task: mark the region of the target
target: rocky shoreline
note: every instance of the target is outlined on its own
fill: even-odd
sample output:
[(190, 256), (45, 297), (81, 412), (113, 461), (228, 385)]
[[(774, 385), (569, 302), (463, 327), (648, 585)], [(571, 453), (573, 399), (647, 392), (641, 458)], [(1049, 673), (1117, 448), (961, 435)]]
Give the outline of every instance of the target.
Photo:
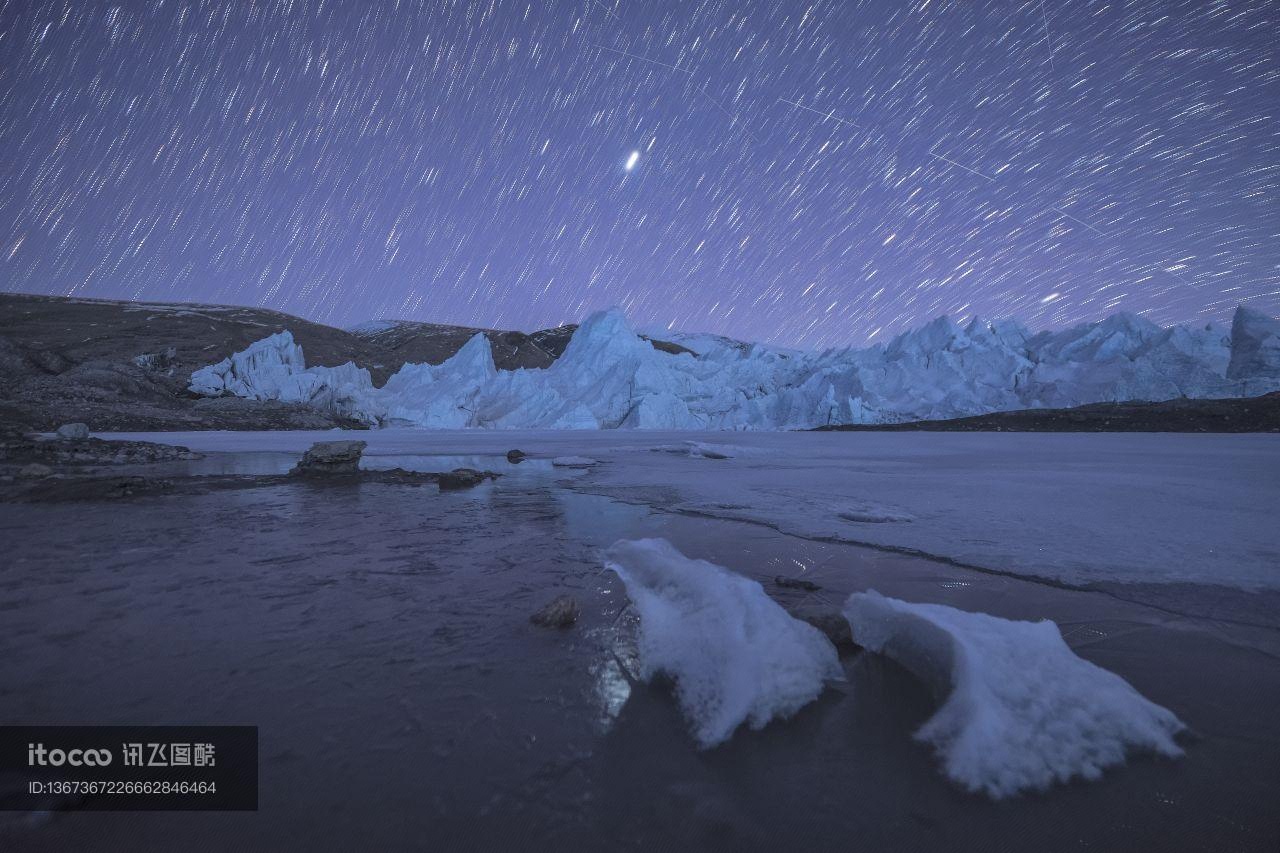
[(317, 442), (287, 475), (157, 475), (147, 472), (145, 467), (158, 463), (197, 460), (204, 457), (185, 447), (139, 441), (107, 440), (91, 437), (83, 424), (67, 424), (50, 437), (9, 428), (0, 435), (0, 502), (54, 503), (76, 501), (105, 501), (157, 495), (198, 494), (214, 491), (252, 489), (303, 483), (310, 487), (349, 487), (367, 484), (414, 486), (437, 485), (441, 491), (469, 489), (501, 476), (495, 472), (461, 468), (446, 472), (423, 472), (401, 469), (363, 469), (358, 466), (366, 443), (356, 440)]

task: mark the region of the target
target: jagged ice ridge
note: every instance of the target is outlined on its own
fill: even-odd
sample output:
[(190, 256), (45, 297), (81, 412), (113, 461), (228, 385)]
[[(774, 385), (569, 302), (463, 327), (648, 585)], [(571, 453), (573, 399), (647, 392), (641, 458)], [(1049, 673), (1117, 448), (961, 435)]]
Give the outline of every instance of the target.
[(1012, 320), (989, 323), (975, 319), (962, 328), (945, 316), (897, 337), (887, 345), (812, 352), (789, 351), (707, 335), (666, 335), (695, 354), (661, 352), (634, 331), (619, 308), (594, 314), (578, 328), (561, 357), (546, 369), (497, 370), (487, 338), (479, 333), (442, 365), (406, 364), (381, 387), (375, 387), (368, 371), (350, 362), (337, 367), (306, 366), (303, 353), (288, 331), (277, 333), (218, 363), (193, 372), (190, 389), (199, 394), (304, 403), (375, 426), (589, 429), (790, 429), (849, 423), (881, 423), (955, 417), (1026, 408), (1058, 408), (1106, 401), (1244, 397), (1280, 390), (1280, 321), (1241, 306), (1229, 333), (1215, 326), (1162, 328), (1134, 314), (1123, 313), (1063, 331), (1034, 333)]

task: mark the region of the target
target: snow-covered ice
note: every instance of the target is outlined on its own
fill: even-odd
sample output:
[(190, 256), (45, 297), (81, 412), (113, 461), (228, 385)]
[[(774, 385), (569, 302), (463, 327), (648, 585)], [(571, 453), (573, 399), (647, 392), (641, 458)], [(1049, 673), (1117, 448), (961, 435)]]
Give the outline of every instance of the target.
[(1016, 323), (973, 320), (961, 328), (945, 316), (899, 336), (885, 346), (801, 353), (704, 335), (667, 335), (693, 352), (664, 353), (634, 331), (618, 308), (592, 315), (577, 328), (563, 354), (547, 369), (496, 370), (489, 340), (479, 333), (442, 365), (406, 364), (379, 389), (366, 370), (350, 363), (337, 367), (309, 367), (289, 331), (280, 332), (191, 375), (191, 391), (306, 403), (376, 426), (590, 429), (779, 430), (848, 423), (874, 423), (959, 416), (1013, 409), (1072, 406), (1090, 402), (1258, 395), (1280, 387), (1280, 322), (1241, 307), (1230, 332), (1210, 326), (1161, 328), (1137, 315), (1122, 314), (1062, 331), (1034, 333)]
[[(1280, 503), (1280, 435), (950, 433), (742, 433), (734, 440), (756, 452), (710, 463), (665, 453), (634, 454), (620, 450), (606, 455), (610, 462), (575, 487), (647, 504), (664, 511), (744, 521), (809, 539), (849, 542), (920, 553), (989, 569), (1080, 585), (1104, 582), (1213, 584), (1251, 589), (1280, 588), (1280, 529), (1274, 519)], [(601, 459), (608, 434), (593, 442), (577, 442)]]
[(663, 539), (616, 542), (606, 553), (606, 565), (619, 575), (640, 618), (638, 646), (641, 675), (645, 680), (662, 673), (674, 679), (677, 698), (699, 745), (705, 749), (726, 741), (743, 721), (758, 730), (774, 718), (788, 717), (820, 695), (827, 681), (844, 679), (834, 648), (819, 630), (790, 616), (764, 592), (759, 583), (708, 562), (687, 558)]
[(1128, 751), (1141, 750), (1172, 757), (1183, 754), (1173, 737), (1185, 727), (1173, 713), (1145, 699), (1122, 678), (1076, 656), (1066, 645), (1055, 623), (1012, 621), (935, 604), (912, 604), (872, 592), (851, 594), (844, 609), (856, 643), (889, 656), (949, 695), (939, 710), (917, 731), (917, 738), (934, 746), (949, 777), (969, 790), (1000, 799), (1026, 790), (1040, 790), (1075, 777), (1097, 779), (1105, 768), (1123, 763)]

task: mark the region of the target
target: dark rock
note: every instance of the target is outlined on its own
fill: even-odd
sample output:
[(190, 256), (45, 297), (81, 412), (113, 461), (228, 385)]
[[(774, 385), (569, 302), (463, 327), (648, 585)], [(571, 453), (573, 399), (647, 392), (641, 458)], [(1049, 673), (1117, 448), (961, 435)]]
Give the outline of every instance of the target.
[(251, 400), (233, 397), (205, 398), (191, 400), (189, 412), (194, 419), (192, 429), (214, 428), (206, 425), (223, 425), (218, 428), (263, 430), (282, 429), (298, 430), (349, 429), (367, 429), (367, 425), (326, 413), (301, 403), (286, 403), (276, 400)]
[(774, 580), (775, 584), (780, 587), (790, 589), (797, 589), (807, 591), (818, 591), (822, 589), (820, 585), (814, 582), (807, 580), (795, 578), (790, 578), (782, 576), (776, 576)]
[(827, 607), (795, 607), (788, 610), (791, 616), (807, 623), (818, 629), (841, 651), (856, 650), (862, 648), (854, 642), (848, 621), (838, 609)]
[(62, 475), (54, 475), (38, 482), (18, 498), (22, 500), (41, 502), (108, 500), (149, 495), (168, 491), (173, 485), (170, 481), (137, 476), (79, 477), (66, 477)]
[(345, 440), (343, 441), (317, 442), (305, 452), (302, 458), (292, 470), (292, 474), (310, 476), (327, 476), (358, 473), (360, 460), (367, 443), (360, 440)]
[(34, 365), (30, 362), (22, 348), (6, 337), (0, 335), (0, 375), (14, 385), (31, 374), (35, 369)]
[(41, 478), (49, 476), (53, 473), (52, 469), (48, 466), (40, 463), (33, 462), (24, 466), (16, 472), (19, 478)]
[(59, 439), (70, 440), (82, 440), (90, 438), (90, 432), (88, 426), (83, 423), (68, 423), (60, 426), (56, 431), (56, 435)]
[(439, 486), (441, 490), (455, 490), (468, 489), (496, 476), (493, 472), (483, 471), (467, 468), (460, 468), (452, 471), (439, 474)]
[(555, 628), (566, 628), (572, 626), (577, 620), (579, 613), (579, 608), (575, 599), (569, 595), (560, 595), (532, 615), (529, 620), (540, 627)]
[(74, 366), (74, 362), (58, 351), (46, 349), (28, 349), (26, 354), (31, 363), (44, 372), (50, 374), (61, 374)]
[(656, 339), (641, 335), (640, 337), (648, 342), (654, 349), (668, 354), (675, 355), (686, 353), (696, 357), (697, 353), (677, 343)]
[(401, 468), (365, 470), (359, 472), (361, 482), (368, 482), (392, 485), (419, 486), (437, 483), (440, 475), (430, 472), (409, 471)]
[(132, 360), (135, 365), (143, 369), (160, 372), (172, 372), (177, 361), (177, 352), (176, 347), (171, 346), (160, 352), (153, 352), (145, 353), (135, 356)]
[(507, 452), (506, 456), (508, 463), (517, 464), (521, 462), (526, 458), (526, 454), (522, 451), (517, 449), (513, 449)]
[(0, 462), (13, 464), (38, 463), (57, 466), (91, 464), (97, 465), (114, 464), (143, 464), (181, 460), (200, 459), (201, 455), (181, 446), (145, 442), (106, 440), (91, 437), (79, 440), (67, 440), (59, 438), (40, 440), (38, 436), (25, 434), (15, 431), (0, 432)]

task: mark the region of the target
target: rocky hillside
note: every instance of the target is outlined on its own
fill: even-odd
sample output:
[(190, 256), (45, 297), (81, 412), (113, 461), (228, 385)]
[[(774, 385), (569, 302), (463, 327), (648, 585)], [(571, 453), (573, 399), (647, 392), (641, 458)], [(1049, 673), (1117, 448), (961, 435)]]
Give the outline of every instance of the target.
[(51, 429), (64, 422), (87, 422), (95, 429), (207, 429), (325, 428), (348, 423), (346, 419), (296, 403), (200, 399), (187, 391), (191, 371), (274, 330), (289, 328), (307, 342), (309, 356), (319, 363), (339, 364), (356, 356), (384, 375), (397, 366), (382, 364), (382, 353), (351, 334), (274, 311), (227, 306), (136, 303), (0, 293), (0, 419), (26, 428)]
[(542, 368), (551, 365), (564, 347), (541, 348), (535, 341), (569, 339), (560, 328), (532, 334), (406, 321), (376, 322), (347, 331), (272, 310), (232, 306), (179, 303), (147, 303), (0, 293), (0, 421), (26, 429), (48, 430), (69, 422), (86, 422), (95, 430), (305, 429), (364, 426), (339, 412), (325, 411), (302, 402), (201, 396), (188, 391), (192, 372), (284, 329), (305, 351), (308, 365), (336, 367), (351, 361), (369, 372), (371, 382), (379, 386), (407, 363), (439, 364), (454, 356), (474, 334), (483, 333), (489, 339), (497, 369)]
[(350, 329), (352, 333), (385, 352), (401, 364), (414, 363), (439, 364), (451, 357), (476, 334), (484, 334), (489, 342), (497, 369), (547, 368), (563, 350), (542, 348), (537, 341), (555, 333), (555, 329), (531, 335), (516, 331), (505, 331), (407, 321), (375, 321)]

